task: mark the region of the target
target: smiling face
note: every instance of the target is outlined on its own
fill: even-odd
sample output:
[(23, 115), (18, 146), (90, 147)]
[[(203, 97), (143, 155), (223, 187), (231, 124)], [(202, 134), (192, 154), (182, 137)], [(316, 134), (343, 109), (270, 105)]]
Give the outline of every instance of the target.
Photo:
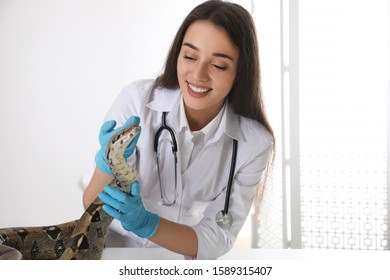
[(187, 118), (191, 126), (190, 122), (194, 121), (198, 123), (197, 129), (201, 129), (216, 116), (222, 107), (225, 99), (233, 86), (237, 71), (237, 65), (239, 57), (239, 52), (236, 46), (232, 42), (229, 36), (225, 30), (209, 21), (200, 20), (195, 22), (190, 25), (185, 34), (177, 63), (177, 72), (179, 84), (183, 96)]

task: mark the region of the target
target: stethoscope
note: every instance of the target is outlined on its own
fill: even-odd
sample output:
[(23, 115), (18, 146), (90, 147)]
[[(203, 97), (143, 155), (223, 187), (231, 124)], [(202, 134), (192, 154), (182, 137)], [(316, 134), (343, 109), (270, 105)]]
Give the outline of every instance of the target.
[[(173, 129), (166, 124), (166, 118), (167, 112), (162, 112), (162, 124), (155, 134), (154, 143), (154, 150), (156, 155), (157, 163), (157, 167), (159, 182), (162, 205), (167, 206), (171, 206), (176, 203), (177, 195), (177, 143), (175, 135)], [(173, 199), (170, 200), (166, 199), (162, 185), (161, 174), (159, 160), (160, 156), (159, 145), (160, 136), (165, 129), (170, 135), (170, 139), (163, 139), (171, 144), (174, 160), (174, 171), (175, 181)], [(233, 180), (235, 169), (237, 153), (237, 140), (233, 139), (233, 143), (232, 156), (229, 176), (228, 181), (227, 189), (225, 198), (224, 209), (218, 212), (216, 216), (216, 222), (219, 227), (226, 230), (232, 227), (233, 219), (230, 213), (228, 212)]]
[[(156, 132), (154, 140), (154, 150), (156, 155), (157, 163), (157, 167), (159, 182), (162, 205), (167, 206), (171, 206), (176, 203), (177, 195), (177, 143), (176, 138), (172, 129), (166, 123), (166, 118), (167, 112), (162, 112), (162, 124), (160, 128)], [(174, 156), (174, 176), (175, 180), (174, 191), (173, 199), (170, 201), (166, 200), (165, 197), (162, 185), (161, 174), (159, 160), (160, 156), (159, 145), (159, 140), (161, 135), (164, 130), (168, 131), (170, 135), (171, 140), (165, 138), (165, 140), (170, 142), (172, 148), (172, 152)]]

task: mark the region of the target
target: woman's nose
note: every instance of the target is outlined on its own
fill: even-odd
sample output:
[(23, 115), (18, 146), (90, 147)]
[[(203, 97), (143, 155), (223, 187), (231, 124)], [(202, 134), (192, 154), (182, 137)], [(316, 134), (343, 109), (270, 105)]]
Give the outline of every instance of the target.
[(196, 67), (194, 70), (194, 78), (199, 81), (207, 81), (209, 77), (208, 69), (208, 65), (205, 63), (200, 62), (198, 63), (197, 63)]

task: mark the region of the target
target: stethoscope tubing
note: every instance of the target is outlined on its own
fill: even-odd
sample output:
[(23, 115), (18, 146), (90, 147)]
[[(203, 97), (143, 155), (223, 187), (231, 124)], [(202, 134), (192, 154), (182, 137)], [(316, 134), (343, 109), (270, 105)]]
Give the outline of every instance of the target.
[(233, 143), (232, 156), (230, 169), (226, 195), (224, 208), (223, 213), (223, 214), (227, 214), (228, 212), (229, 206), (233, 180), (235, 169), (237, 154), (237, 147), (238, 141), (235, 139), (233, 139)]
[(178, 150), (176, 138), (172, 129), (172, 128), (167, 125), (166, 124), (166, 118), (167, 112), (163, 112), (162, 115), (162, 124), (158, 130), (156, 132), (154, 140), (154, 150), (156, 154), (158, 151), (158, 143), (161, 133), (165, 130), (166, 130), (170, 133), (172, 141), (172, 150), (175, 154)]

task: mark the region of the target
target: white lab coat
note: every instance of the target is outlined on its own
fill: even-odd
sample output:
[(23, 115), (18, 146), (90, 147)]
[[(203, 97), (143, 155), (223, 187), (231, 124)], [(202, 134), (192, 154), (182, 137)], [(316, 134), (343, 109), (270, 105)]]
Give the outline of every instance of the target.
[[(141, 80), (126, 86), (113, 104), (104, 120), (116, 120), (118, 126), (123, 124), (130, 116), (140, 116), (141, 135), (137, 144), (136, 153), (128, 160), (139, 172), (142, 198), (146, 209), (172, 221), (192, 226), (196, 233), (198, 240), (198, 259), (215, 259), (228, 252), (232, 247), (239, 232), (243, 225), (250, 210), (256, 187), (266, 166), (271, 145), (270, 135), (262, 125), (252, 120), (234, 114), (233, 109), (228, 105), (225, 110), (219, 127), (213, 137), (211, 137), (185, 172), (181, 172), (180, 156), (178, 156), (178, 174), (177, 203), (169, 207), (161, 205), (160, 191), (155, 153), (153, 147), (155, 133), (162, 123), (162, 112), (167, 112), (167, 123), (175, 132), (176, 136), (178, 132), (181, 98), (180, 90), (170, 90), (158, 88), (152, 91), (154, 80)], [(217, 226), (215, 217), (218, 212), (224, 208), (226, 189), (230, 168), (233, 142), (231, 138), (238, 139), (237, 161), (231, 195), (229, 211), (233, 218), (233, 226), (228, 230), (221, 229)], [(163, 156), (160, 162), (160, 167), (165, 174), (172, 174), (171, 186), (165, 186), (168, 197), (173, 197), (174, 183), (172, 153), (170, 149), (165, 150), (171, 155)], [(140, 239), (132, 233), (123, 229), (118, 221), (114, 221), (110, 227), (116, 232), (116, 237), (121, 236), (127, 239), (131, 238), (137, 242), (138, 246), (151, 247), (156, 245), (149, 241)], [(169, 162), (163, 160), (169, 157)]]

